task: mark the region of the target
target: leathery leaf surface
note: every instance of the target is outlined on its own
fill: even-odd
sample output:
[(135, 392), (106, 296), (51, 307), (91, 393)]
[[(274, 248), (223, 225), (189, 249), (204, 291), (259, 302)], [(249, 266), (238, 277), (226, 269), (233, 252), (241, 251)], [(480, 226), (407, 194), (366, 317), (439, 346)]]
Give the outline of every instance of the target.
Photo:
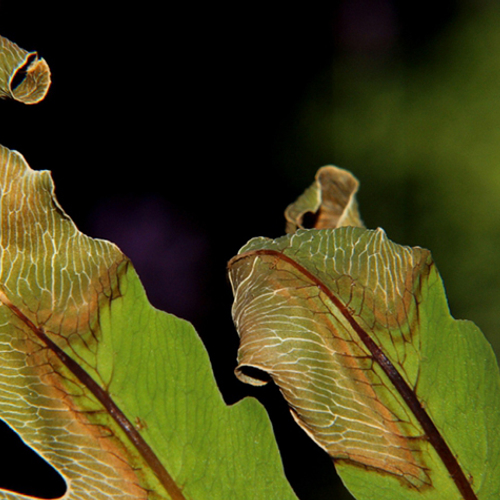
[(236, 374), (245, 382), (261, 386), (267, 379), (248, 367), (264, 371), (279, 386), (297, 422), (311, 438), (330, 454), (343, 481), (357, 499), (493, 500), (500, 498), (500, 376), (492, 349), (476, 326), (469, 322), (454, 320), (450, 315), (442, 283), (429, 252), (423, 249), (400, 246), (390, 241), (382, 230), (368, 230), (357, 227), (301, 230), (276, 240), (261, 238), (252, 239), (228, 265), (234, 293), (233, 317), (241, 339)]
[[(34, 449), (59, 471), (67, 483), (66, 499), (245, 499), (296, 498), (285, 478), (267, 414), (256, 400), (246, 399), (231, 407), (226, 406), (216, 386), (206, 351), (191, 324), (152, 308), (130, 262), (114, 244), (82, 235), (57, 203), (49, 171), (31, 171), (21, 154), (0, 148), (0, 416)], [(0, 490), (0, 498), (20, 500), (24, 496)]]

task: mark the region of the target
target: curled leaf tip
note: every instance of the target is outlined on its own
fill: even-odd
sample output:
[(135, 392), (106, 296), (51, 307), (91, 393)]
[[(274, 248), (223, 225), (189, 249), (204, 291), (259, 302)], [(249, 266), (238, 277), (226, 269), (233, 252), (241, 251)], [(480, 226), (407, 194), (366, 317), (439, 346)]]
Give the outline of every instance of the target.
[(320, 168), (317, 173), (313, 184), (293, 203), (289, 205), (285, 211), (286, 225), (286, 231), (289, 235), (299, 229), (310, 228), (319, 229), (334, 228), (346, 226), (364, 227), (359, 214), (357, 202), (355, 196), (359, 186), (359, 181), (348, 171), (331, 165)]
[(51, 76), (49, 67), (47, 63), (43, 58), (39, 58), (36, 52), (28, 52), (5, 38), (0, 37), (0, 97), (13, 99), (26, 104), (34, 104), (38, 103), (44, 99), (47, 93), (51, 83)]

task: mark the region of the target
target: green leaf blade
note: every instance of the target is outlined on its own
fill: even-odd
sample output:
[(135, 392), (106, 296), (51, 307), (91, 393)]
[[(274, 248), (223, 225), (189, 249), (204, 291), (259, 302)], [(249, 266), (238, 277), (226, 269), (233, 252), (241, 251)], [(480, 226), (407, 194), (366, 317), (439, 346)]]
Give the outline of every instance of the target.
[[(0, 146), (0, 384), (0, 416), (34, 449), (59, 471), (68, 484), (67, 499), (138, 499), (275, 498), (296, 499), (285, 478), (270, 423), (263, 407), (256, 400), (244, 400), (230, 407), (226, 406), (216, 386), (207, 353), (191, 324), (152, 307), (130, 261), (111, 243), (90, 238), (80, 233), (56, 201), (50, 173), (32, 171), (21, 155)], [(0, 498), (13, 498), (10, 492), (0, 491)]]
[[(474, 415), (476, 408), (458, 409), (446, 398), (436, 398), (429, 402), (436, 380), (424, 387), (431, 371), (427, 357), (436, 355), (435, 348), (427, 352), (428, 338), (436, 335), (434, 318), (428, 322), (424, 304), (431, 308), (435, 299), (440, 303), (439, 315), (448, 319), (448, 327), (456, 336), (443, 292), (428, 296), (428, 288), (438, 290), (436, 280), (440, 281), (427, 251), (398, 246), (389, 241), (382, 232), (353, 228), (340, 228), (335, 230), (303, 231), (274, 241), (261, 238), (253, 240), (229, 264), (235, 297), (233, 314), (241, 339), (238, 374), (243, 381), (258, 383), (245, 373), (246, 366), (258, 368), (270, 374), (285, 396), (299, 425), (334, 458), (338, 469), (347, 485), (358, 498), (395, 498), (386, 494), (391, 488), (406, 498), (447, 499), (475, 498), (470, 483), (478, 494), (478, 478), (484, 477), (482, 468), (466, 459), (468, 449), (451, 439), (451, 451), (444, 452), (426, 418), (448, 437), (447, 423), (463, 417), (463, 412)], [(494, 396), (498, 402), (499, 375), (490, 350), (488, 363), (496, 368), (490, 377), (497, 390)], [(440, 387), (455, 387), (445, 368), (439, 368)], [(463, 479), (455, 481), (450, 478), (454, 456), (457, 460)], [(494, 453), (490, 454), (479, 453), (483, 461), (498, 460)], [(488, 488), (499, 494), (498, 479), (490, 481)], [(484, 414), (487, 396), (483, 394), (479, 411)], [(491, 435), (495, 428), (490, 421), (488, 428)], [(471, 377), (477, 381), (478, 373), (471, 373)], [(442, 419), (443, 407), (449, 408)], [(391, 374), (395, 366), (397, 378)], [(457, 441), (465, 439), (459, 434)]]
[[(122, 371), (110, 381), (109, 390), (121, 408), (127, 413), (134, 416), (134, 421), (155, 452), (182, 487), (186, 498), (204, 499), (208, 493), (216, 498), (272, 498), (276, 495), (294, 499), (292, 491), (277, 479), (283, 474), (265, 411), (256, 400), (246, 399), (228, 408), (217, 389), (208, 361), (208, 357), (191, 325), (187, 322), (150, 307), (149, 303), (134, 270), (129, 268), (130, 275), (122, 282), (123, 300), (114, 301), (108, 311), (103, 311), (102, 321), (111, 325), (114, 354), (127, 365), (133, 365), (136, 357), (141, 358), (143, 369), (136, 371), (135, 379), (126, 371)], [(121, 317), (124, 325), (112, 319)], [(145, 387), (149, 390), (138, 391), (136, 387)], [(145, 329), (150, 333), (146, 336), (140, 335)], [(125, 327), (129, 335), (122, 335)], [(252, 486), (248, 487), (250, 477)]]

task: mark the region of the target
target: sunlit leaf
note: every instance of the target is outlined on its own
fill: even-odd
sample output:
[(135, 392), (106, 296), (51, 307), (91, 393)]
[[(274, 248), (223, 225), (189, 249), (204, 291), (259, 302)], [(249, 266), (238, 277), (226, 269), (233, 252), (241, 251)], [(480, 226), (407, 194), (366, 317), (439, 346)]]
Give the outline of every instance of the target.
[(347, 487), (359, 499), (486, 500), (500, 498), (500, 375), (491, 347), (473, 323), (454, 320), (450, 315), (441, 281), (428, 250), (400, 246), (390, 241), (382, 230), (372, 231), (356, 227), (341, 227), (336, 229), (305, 230), (274, 240), (260, 238), (252, 239), (228, 265), (235, 297), (233, 317), (241, 339), (236, 373), (241, 380), (257, 385), (266, 383), (266, 373), (280, 388), (296, 421), (332, 458)]
[(0, 36), (0, 98), (8, 98), (16, 100), (25, 104), (35, 104), (43, 100), (48, 91), (51, 82), (49, 66), (44, 59), (39, 59), (36, 52), (29, 52), (21, 48), (14, 43)]
[[(0, 417), (59, 472), (67, 483), (66, 499), (245, 499), (296, 498), (285, 478), (268, 418), (262, 406), (255, 399), (246, 399), (231, 407), (226, 406), (216, 386), (206, 351), (189, 323), (155, 309), (149, 304), (141, 284), (129, 260), (111, 243), (90, 238), (80, 233), (55, 200), (50, 173), (31, 171), (21, 154), (0, 148)], [(1, 491), (0, 498), (21, 499), (22, 495)]]

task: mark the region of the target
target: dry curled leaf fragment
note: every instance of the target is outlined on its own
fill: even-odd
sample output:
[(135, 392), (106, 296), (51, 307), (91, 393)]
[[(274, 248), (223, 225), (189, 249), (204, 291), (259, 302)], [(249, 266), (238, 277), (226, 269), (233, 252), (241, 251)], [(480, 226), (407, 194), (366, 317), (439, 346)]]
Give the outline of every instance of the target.
[(355, 196), (359, 186), (359, 182), (349, 171), (333, 166), (324, 166), (318, 170), (313, 184), (293, 203), (289, 205), (285, 211), (286, 225), (286, 233), (294, 233), (297, 229), (312, 228), (318, 229), (333, 228), (345, 226), (354, 226), (363, 227)]
[(37, 52), (29, 52), (21, 48), (16, 44), (3, 37), (0, 36), (0, 98), (9, 98), (27, 104), (35, 104), (43, 100), (47, 93), (51, 83), (51, 78), (49, 66), (45, 60), (38, 57)]

